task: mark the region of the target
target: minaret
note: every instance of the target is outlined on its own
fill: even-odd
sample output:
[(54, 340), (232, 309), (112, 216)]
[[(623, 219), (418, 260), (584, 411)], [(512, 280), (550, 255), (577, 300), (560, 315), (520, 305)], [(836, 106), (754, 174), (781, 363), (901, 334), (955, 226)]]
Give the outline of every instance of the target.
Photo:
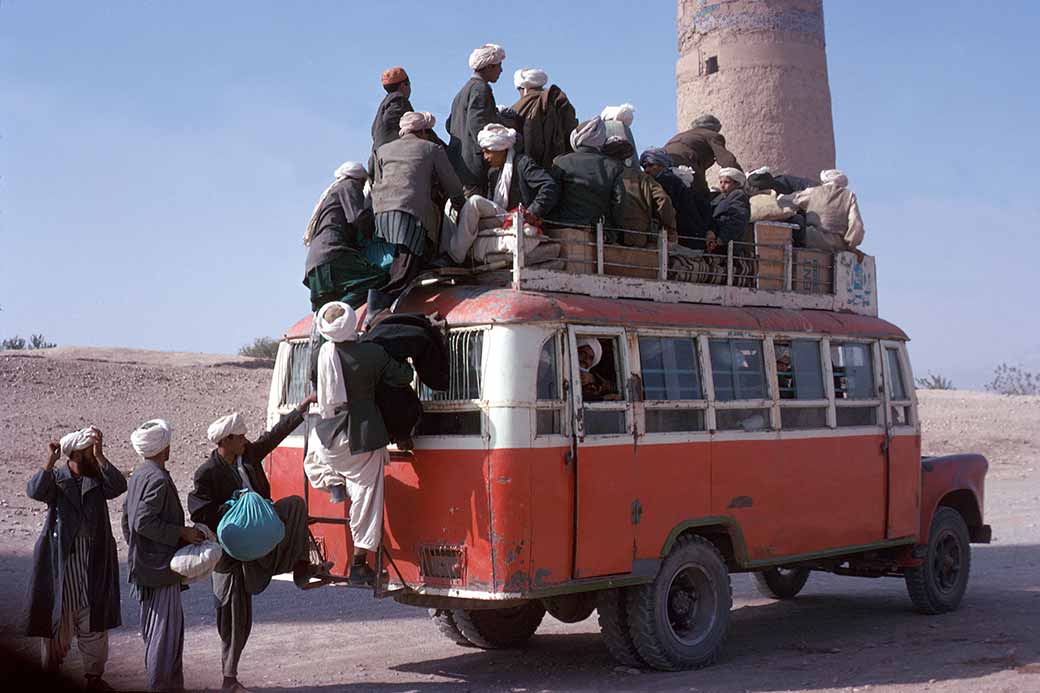
[(835, 149), (824, 35), (822, 0), (678, 0), (678, 57), (677, 70), (678, 130), (686, 130), (697, 115), (713, 112), (721, 121), (726, 143), (746, 171), (768, 164), (775, 172), (816, 178), (822, 169), (835, 167)]

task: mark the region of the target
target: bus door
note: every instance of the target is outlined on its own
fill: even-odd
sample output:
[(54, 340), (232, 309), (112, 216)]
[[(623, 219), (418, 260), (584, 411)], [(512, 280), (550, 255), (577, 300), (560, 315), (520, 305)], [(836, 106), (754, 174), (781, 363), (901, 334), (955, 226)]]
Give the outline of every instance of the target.
[(624, 328), (571, 327), (568, 332), (571, 391), (576, 449), (576, 522), (574, 578), (630, 573), (634, 556), (636, 467), (633, 432), (634, 418), (628, 384), (631, 372)]
[(913, 535), (918, 531), (920, 523), (920, 496), (921, 474), (919, 429), (913, 402), (914, 392), (903, 345), (893, 341), (882, 341), (880, 345), (883, 377), (883, 406), (888, 473), (886, 538), (893, 539)]

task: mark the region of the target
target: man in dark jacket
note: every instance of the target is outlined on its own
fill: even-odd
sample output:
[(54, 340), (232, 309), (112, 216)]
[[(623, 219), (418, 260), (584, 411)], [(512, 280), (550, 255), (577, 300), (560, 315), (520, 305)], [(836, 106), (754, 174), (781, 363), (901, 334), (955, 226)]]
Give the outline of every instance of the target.
[[(714, 238), (708, 239), (708, 252), (724, 252), (727, 243), (731, 241), (745, 243), (749, 241), (750, 207), (749, 199), (743, 187), (745, 182), (744, 174), (737, 168), (723, 168), (720, 172), (719, 180), (721, 193), (713, 203)], [(738, 245), (735, 252), (740, 251), (747, 249)]]
[(643, 152), (640, 158), (640, 163), (644, 171), (653, 177), (667, 193), (675, 210), (679, 244), (693, 250), (704, 250), (705, 238), (710, 226), (710, 205), (706, 209), (691, 188), (672, 172), (673, 162), (665, 149), (652, 148)]
[(166, 420), (156, 419), (143, 424), (131, 434), (131, 444), (142, 460), (133, 470), (124, 503), (123, 534), (128, 546), (128, 577), (141, 604), (140, 624), (145, 646), (145, 665), (149, 688), (153, 690), (183, 690), (183, 667), (182, 663), (184, 623), (181, 601), (182, 577), (170, 569), (170, 561), (180, 546), (201, 543), (205, 537), (199, 529), (185, 526), (183, 510), (176, 487), (166, 466), (169, 459), (172, 428)]
[(694, 182), (692, 187), (697, 194), (705, 199), (711, 199), (705, 173), (715, 162), (721, 167), (741, 169), (737, 159), (726, 147), (725, 137), (720, 134), (722, 124), (714, 115), (706, 114), (695, 119), (691, 129), (678, 133), (667, 142), (664, 148), (671, 157), (675, 166), (688, 166), (694, 170)]
[[(265, 590), (273, 575), (292, 571), (295, 583), (302, 589), (321, 568), (310, 564), (306, 502), (297, 495), (279, 499), (273, 506), (285, 526), (285, 538), (270, 552), (261, 558), (244, 563), (225, 553), (213, 574), (217, 629), (222, 642), (223, 689), (228, 690), (242, 689), (236, 675), (240, 658), (251, 631), (252, 619), (252, 596)], [(266, 499), (271, 500), (270, 484), (263, 468), (263, 460), (290, 434), (303, 423), (304, 414), (316, 398), (311, 395), (254, 442), (246, 438), (247, 428), (238, 412), (220, 418), (212, 423), (207, 432), (208, 439), (217, 446), (208, 459), (195, 471), (193, 488), (188, 497), (188, 509), (193, 522), (203, 524), (215, 532), (230, 507), (227, 503), (240, 488), (253, 491)]]
[[(414, 110), (410, 102), (411, 88), (409, 77), (403, 67), (392, 67), (383, 72), (381, 78), (382, 85), (387, 94), (379, 105), (372, 125), (371, 132), (373, 142), (372, 149), (373, 156), (378, 148), (384, 144), (398, 138), (400, 119), (403, 114)], [(374, 170), (370, 167), (370, 173)]]
[(485, 44), (471, 53), (469, 61), (473, 74), (454, 99), (446, 125), (450, 138), (448, 144), (448, 156), (462, 183), (467, 197), (474, 194), (486, 195), (486, 182), (484, 165), (477, 137), (486, 124), (498, 122), (498, 113), (491, 84), (497, 81), (501, 75), (505, 53), (501, 46), (493, 44)]
[(634, 160), (635, 149), (631, 142), (621, 136), (610, 136), (603, 149), (604, 154), (626, 165), (623, 180), (626, 193), (626, 197), (621, 225), (624, 231), (620, 240), (622, 245), (633, 247), (655, 246), (657, 242), (656, 229), (664, 232), (671, 243), (677, 242), (675, 212), (669, 196), (662, 186), (638, 167), (631, 168), (624, 162)]
[(544, 89), (549, 79), (544, 71), (536, 68), (524, 68), (514, 72), (514, 83), (521, 96), (512, 106), (510, 110), (518, 114), (522, 121), (518, 151), (530, 157), (538, 165), (546, 170), (550, 169), (556, 157), (572, 151), (569, 141), (570, 134), (578, 125), (575, 110), (565, 93), (556, 84)]
[[(28, 611), (26, 636), (42, 638), (42, 660), (45, 671), (59, 671), (75, 635), (82, 659), (88, 690), (113, 690), (102, 680), (108, 653), (108, 630), (121, 626), (118, 558), (106, 502), (124, 493), (127, 487), (125, 476), (104, 456), (102, 432), (94, 426), (67, 434), (58, 442), (48, 443), (49, 454), (46, 464), (28, 483), (27, 496), (48, 505), (47, 516), (34, 552), (33, 568), (27, 597)], [(68, 457), (67, 464), (55, 470), (55, 465), (62, 455)]]
[(304, 243), (308, 247), (303, 284), (310, 289), (311, 311), (330, 301), (342, 300), (357, 308), (365, 302), (368, 290), (385, 285), (388, 276), (385, 271), (368, 260), (363, 250), (373, 237), (374, 225), (372, 210), (366, 207), (364, 197), (364, 184), (368, 176), (363, 166), (348, 160), (335, 171), (335, 180), (323, 193), (316, 205), (304, 237)]
[[(606, 131), (603, 121), (598, 116), (579, 125), (569, 138), (575, 152), (558, 157), (555, 161), (551, 173), (560, 186), (560, 198), (549, 220), (556, 226), (593, 226), (603, 217), (607, 226), (617, 228), (622, 221), (625, 193), (623, 181), (624, 164), (607, 156), (600, 151), (606, 140)], [(612, 243), (617, 241), (616, 232), (611, 232), (606, 240)]]

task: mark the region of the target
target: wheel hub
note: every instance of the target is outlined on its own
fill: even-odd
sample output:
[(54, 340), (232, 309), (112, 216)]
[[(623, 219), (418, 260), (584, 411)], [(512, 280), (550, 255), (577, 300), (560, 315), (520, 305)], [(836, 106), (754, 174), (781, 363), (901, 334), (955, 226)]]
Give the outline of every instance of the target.
[(695, 564), (688, 564), (675, 572), (669, 585), (666, 599), (663, 605), (667, 612), (666, 616), (671, 633), (679, 642), (688, 646), (697, 644), (709, 635), (715, 621), (715, 611), (713, 581), (703, 567)]

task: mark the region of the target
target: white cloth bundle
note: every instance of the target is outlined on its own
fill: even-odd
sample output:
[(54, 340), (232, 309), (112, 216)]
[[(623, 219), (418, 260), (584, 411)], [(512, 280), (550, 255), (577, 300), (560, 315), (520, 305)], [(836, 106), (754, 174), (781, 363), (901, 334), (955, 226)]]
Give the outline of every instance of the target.
[(146, 422), (133, 432), (130, 439), (135, 452), (142, 457), (148, 459), (157, 455), (170, 445), (172, 434), (172, 426), (166, 421), (162, 419), (155, 419)]
[(517, 89), (526, 88), (542, 88), (548, 82), (548, 78), (547, 74), (544, 70), (536, 68), (522, 68), (515, 71), (514, 76), (514, 85)]
[(247, 426), (242, 416), (237, 411), (230, 414), (219, 418), (211, 423), (207, 430), (207, 438), (214, 444), (218, 444), (228, 436), (233, 435), (246, 435), (247, 431)]
[(505, 59), (506, 55), (504, 49), (499, 45), (489, 43), (473, 50), (470, 55), (468, 62), (470, 69), (477, 71), (481, 70), (489, 66), (502, 63)]
[(89, 426), (82, 429), (67, 434), (61, 438), (59, 442), (61, 454), (67, 457), (73, 452), (83, 450), (91, 447), (97, 439), (97, 434), (94, 426)]
[[(348, 304), (337, 301), (325, 304), (318, 312), (317, 316), (319, 333), (327, 340), (319, 351), (317, 370), (317, 402), (320, 415), (324, 419), (334, 416), (336, 407), (347, 401), (346, 385), (341, 363), (336, 351), (336, 343), (357, 340), (356, 326), (357, 320), (355, 312)], [(331, 309), (342, 309), (341, 313), (332, 320), (327, 317)]]
[(198, 524), (194, 526), (207, 537), (201, 544), (190, 544), (179, 549), (172, 558), (170, 564), (170, 569), (183, 577), (182, 583), (187, 584), (204, 579), (211, 574), (222, 557), (223, 552), (213, 532), (206, 525)]
[(618, 106), (609, 106), (604, 108), (600, 116), (604, 121), (608, 121), (612, 120), (621, 122), (626, 126), (631, 127), (634, 119), (635, 108), (632, 104), (624, 103)]

